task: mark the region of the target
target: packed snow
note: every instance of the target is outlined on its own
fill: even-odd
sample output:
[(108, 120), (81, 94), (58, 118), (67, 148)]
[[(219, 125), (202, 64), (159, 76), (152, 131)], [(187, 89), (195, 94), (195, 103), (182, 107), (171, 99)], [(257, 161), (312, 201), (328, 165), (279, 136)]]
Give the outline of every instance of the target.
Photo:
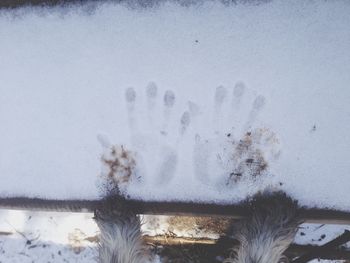
[(260, 190), (271, 188), (285, 191), (304, 205), (350, 210), (350, 164), (348, 157), (350, 146), (350, 48), (350, 3), (346, 1), (288, 1), (276, 0), (268, 3), (224, 4), (218, 1), (204, 1), (185, 6), (177, 3), (163, 2), (154, 6), (142, 7), (111, 3), (54, 9), (28, 8), (12, 11), (0, 10), (0, 197), (21, 196), (65, 199), (76, 198), (95, 199), (101, 197), (101, 186), (107, 177), (118, 183), (123, 191), (132, 198), (148, 200), (191, 200), (205, 202), (235, 203)]

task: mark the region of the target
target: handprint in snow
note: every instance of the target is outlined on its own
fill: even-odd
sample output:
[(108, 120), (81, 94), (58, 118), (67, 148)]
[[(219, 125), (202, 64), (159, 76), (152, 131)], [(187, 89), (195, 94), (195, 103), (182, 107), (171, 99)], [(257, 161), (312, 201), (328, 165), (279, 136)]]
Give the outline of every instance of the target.
[(101, 158), (102, 164), (102, 182), (100, 186), (101, 190), (103, 196), (114, 193), (114, 194), (118, 194), (125, 193), (126, 188), (131, 180), (140, 179), (135, 177), (136, 173), (136, 153), (127, 150), (124, 146), (120, 145), (112, 145), (108, 140), (107, 136), (100, 134), (98, 138), (104, 149), (104, 152)]
[(175, 93), (171, 90), (167, 90), (159, 97), (158, 87), (154, 82), (150, 82), (146, 88), (144, 96), (139, 96), (134, 88), (130, 87), (125, 90), (125, 99), (127, 110), (130, 135), (131, 135), (131, 145), (125, 146), (112, 146), (108, 143), (106, 138), (99, 137), (102, 145), (106, 145), (106, 151), (102, 158), (105, 170), (103, 173), (115, 183), (120, 191), (125, 191), (129, 181), (134, 179), (146, 181), (151, 178), (153, 184), (160, 185), (165, 184), (171, 181), (175, 175), (178, 163), (178, 146), (190, 123), (190, 115), (187, 110), (178, 115), (174, 111), (174, 106), (176, 102)]
[(214, 96), (213, 107), (201, 107), (192, 101), (188, 102), (186, 110), (178, 111), (179, 107), (175, 107), (177, 102), (175, 94), (172, 90), (166, 90), (160, 95), (156, 83), (150, 82), (143, 93), (137, 93), (135, 89), (130, 87), (125, 90), (125, 101), (131, 141), (129, 145), (120, 146), (111, 144), (104, 138), (100, 136), (100, 140), (105, 147), (105, 153), (102, 158), (104, 169), (103, 174), (108, 178), (112, 185), (117, 185), (120, 191), (125, 191), (130, 181), (141, 181), (146, 184), (148, 180), (151, 186), (167, 184), (173, 180), (176, 174), (190, 180), (192, 175), (202, 183), (219, 187), (233, 185), (242, 181), (254, 181), (268, 174), (270, 164), (277, 159), (280, 153), (280, 144), (276, 135), (269, 129), (261, 125), (255, 125), (258, 117), (266, 102), (264, 96), (251, 94), (242, 82), (237, 83), (232, 90), (222, 86), (217, 87)]
[(235, 184), (242, 180), (246, 181), (258, 179), (262, 175), (267, 174), (270, 162), (278, 158), (280, 151), (280, 144), (276, 135), (270, 130), (266, 128), (253, 127), (255, 121), (265, 104), (265, 99), (262, 95), (254, 96), (250, 108), (242, 107), (243, 99), (246, 92), (246, 87), (241, 81), (234, 86), (230, 97), (228, 89), (222, 86), (217, 88), (214, 97), (213, 125), (214, 129), (210, 138), (203, 138), (199, 133), (196, 137), (193, 156), (194, 158), (194, 170), (197, 178), (206, 184), (215, 184), (219, 186)]

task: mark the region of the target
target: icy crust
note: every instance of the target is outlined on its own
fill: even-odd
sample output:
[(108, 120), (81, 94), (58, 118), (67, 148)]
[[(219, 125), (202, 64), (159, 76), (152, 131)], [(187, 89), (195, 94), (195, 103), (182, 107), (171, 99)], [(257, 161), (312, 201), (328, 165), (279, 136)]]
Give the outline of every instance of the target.
[[(131, 197), (149, 200), (185, 200), (232, 203), (240, 201), (260, 190), (270, 187), (284, 190), (303, 205), (350, 210), (349, 174), (350, 124), (350, 73), (350, 35), (348, 31), (350, 6), (346, 1), (291, 2), (275, 1), (258, 5), (252, 4), (225, 5), (220, 2), (209, 1), (196, 5), (184, 6), (167, 2), (151, 8), (130, 8), (124, 5), (103, 4), (91, 12), (23, 9), (15, 15), (9, 11), (1, 11), (0, 20), (0, 135), (0, 196), (22, 196), (67, 199), (77, 198), (92, 199), (100, 198), (102, 183), (106, 177), (118, 184), (123, 192)], [(96, 136), (103, 143), (102, 150)]]

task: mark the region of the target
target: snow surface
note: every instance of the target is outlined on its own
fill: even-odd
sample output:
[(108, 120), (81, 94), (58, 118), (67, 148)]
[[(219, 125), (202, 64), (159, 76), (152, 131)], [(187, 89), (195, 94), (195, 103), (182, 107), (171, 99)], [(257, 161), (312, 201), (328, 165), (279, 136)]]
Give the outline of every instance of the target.
[(93, 242), (88, 238), (96, 236), (98, 228), (92, 219), (92, 214), (58, 213), (35, 213), (28, 211), (0, 210), (0, 262), (12, 263), (53, 262), (95, 262), (98, 255), (97, 246), (96, 242)]
[[(216, 1), (205, 1), (186, 6), (167, 2), (149, 8), (131, 7), (125, 4), (100, 4), (95, 7), (88, 6), (63, 9), (23, 9), (15, 11), (0, 11), (0, 196), (21, 196), (68, 199), (73, 198), (99, 198), (101, 193), (99, 176), (111, 175), (132, 198), (165, 200), (188, 200), (233, 203), (267, 187), (284, 190), (305, 205), (350, 210), (349, 172), (350, 128), (350, 3), (346, 1), (276, 1), (270, 3), (226, 5)], [(111, 167), (117, 160), (122, 164), (111, 172)]]
[[(22, 211), (12, 210), (0, 210), (0, 262), (13, 263), (18, 262), (22, 263), (43, 262), (96, 262), (97, 252), (96, 236), (98, 233), (98, 228), (92, 218), (93, 213), (75, 213), (41, 212)], [(350, 229), (350, 226), (344, 226), (308, 224), (302, 224), (296, 236), (294, 243), (299, 244), (310, 244), (319, 246), (332, 240), (342, 234), (345, 229)], [(201, 232), (195, 232), (191, 229), (177, 229), (170, 226), (163, 217), (147, 217), (142, 220), (146, 223), (142, 226), (143, 232), (148, 235), (153, 235), (170, 233), (179, 237), (204, 237), (217, 238)], [(342, 261), (322, 261), (322, 263), (331, 262), (344, 262)], [(346, 248), (350, 248), (348, 242)]]

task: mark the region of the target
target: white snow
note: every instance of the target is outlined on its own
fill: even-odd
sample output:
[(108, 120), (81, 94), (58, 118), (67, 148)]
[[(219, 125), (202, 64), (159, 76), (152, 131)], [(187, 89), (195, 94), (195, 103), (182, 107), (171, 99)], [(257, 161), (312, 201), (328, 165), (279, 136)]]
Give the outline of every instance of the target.
[(0, 224), (0, 262), (16, 263), (47, 262), (95, 262), (98, 255), (96, 242), (89, 238), (96, 236), (98, 230), (96, 225), (92, 219), (92, 214), (59, 213), (45, 212), (34, 213), (29, 211), (1, 210), (0, 213), (1, 217)]
[[(103, 4), (94, 9), (26, 9), (0, 12), (0, 196), (21, 196), (68, 199), (73, 198), (98, 198), (100, 194), (101, 154), (111, 161), (110, 145), (122, 145), (132, 159), (123, 160), (131, 170), (131, 182), (122, 187), (132, 198), (190, 200), (216, 202), (236, 202), (268, 186), (284, 190), (305, 205), (350, 210), (350, 164), (348, 157), (350, 146), (350, 48), (350, 3), (346, 1), (275, 1), (270, 3), (225, 5), (215, 1), (207, 1), (185, 7), (174, 3), (164, 3), (152, 8), (131, 8), (125, 5)], [(254, 178), (257, 172), (244, 162), (258, 152), (269, 166)], [(247, 151), (240, 152), (240, 142), (247, 130), (253, 130), (252, 144)], [(128, 178), (128, 171), (121, 169), (113, 175), (118, 180)], [(242, 173), (233, 176), (237, 181), (228, 179), (233, 171)], [(102, 174), (108, 173), (108, 167), (102, 167)], [(103, 150), (97, 138), (103, 141)]]
[[(38, 212), (11, 210), (0, 210), (0, 262), (22, 263), (41, 262), (96, 262), (96, 258), (98, 254), (96, 241), (97, 241), (98, 228), (92, 218), (93, 213), (69, 213), (47, 212)], [(294, 243), (299, 244), (308, 244), (320, 246), (327, 242), (332, 240), (342, 234), (345, 229), (350, 229), (350, 226), (341, 225), (330, 225), (302, 224), (299, 231), (296, 236)], [(219, 237), (204, 231), (194, 231), (194, 229), (172, 227), (167, 221), (165, 217), (154, 217), (146, 216), (142, 221), (146, 223), (141, 227), (145, 235), (162, 235), (171, 233), (179, 237), (190, 237), (195, 238), (202, 237), (217, 238)], [(320, 261), (323, 262), (342, 262), (340, 261)], [(346, 247), (349, 248), (349, 242)]]

